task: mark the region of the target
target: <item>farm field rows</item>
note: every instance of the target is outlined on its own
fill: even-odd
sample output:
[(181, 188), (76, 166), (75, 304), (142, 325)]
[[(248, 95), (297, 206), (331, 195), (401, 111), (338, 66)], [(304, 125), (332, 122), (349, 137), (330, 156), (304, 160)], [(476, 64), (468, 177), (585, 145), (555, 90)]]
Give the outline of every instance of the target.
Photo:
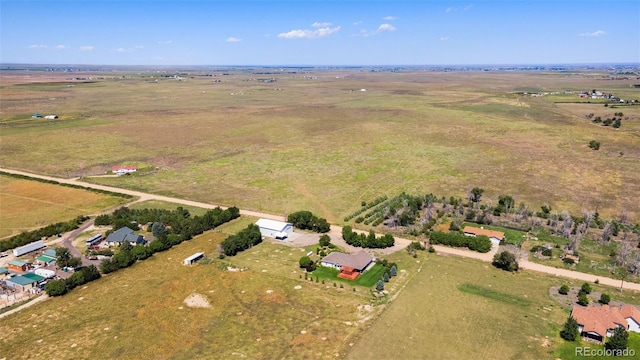
[[(573, 101), (577, 95), (555, 95), (548, 99), (523, 96), (522, 91), (553, 91), (599, 89), (633, 99), (634, 93), (626, 81), (607, 81), (592, 75), (536, 72), (442, 73), (416, 70), (396, 73), (349, 70), (310, 70), (270, 75), (276, 82), (261, 82), (251, 69), (229, 71), (227, 76), (211, 77), (194, 74), (185, 81), (162, 79), (155, 83), (149, 74), (127, 73), (118, 78), (70, 84), (62, 78), (50, 79), (43, 75), (44, 83), (23, 83), (17, 78), (7, 78), (0, 94), (7, 102), (0, 111), (1, 166), (67, 177), (101, 175), (115, 165), (136, 165), (145, 170), (133, 176), (90, 178), (92, 182), (280, 214), (307, 208), (335, 223), (356, 209), (360, 201), (403, 192), (463, 197), (472, 186), (483, 185), (487, 202), (506, 192), (531, 205), (532, 210), (547, 202), (555, 209), (578, 213), (584, 209), (597, 209), (603, 217), (617, 217), (624, 208), (632, 219), (639, 219), (640, 205), (629, 194), (640, 193), (640, 144), (638, 134), (640, 107), (615, 108), (629, 117), (620, 129), (593, 125), (583, 115), (596, 111), (595, 104), (556, 104), (552, 101)], [(60, 119), (55, 123), (29, 118), (34, 111), (59, 113)], [(596, 138), (603, 146), (594, 152), (586, 144)], [(55, 162), (47, 157), (52, 153), (59, 155)]]

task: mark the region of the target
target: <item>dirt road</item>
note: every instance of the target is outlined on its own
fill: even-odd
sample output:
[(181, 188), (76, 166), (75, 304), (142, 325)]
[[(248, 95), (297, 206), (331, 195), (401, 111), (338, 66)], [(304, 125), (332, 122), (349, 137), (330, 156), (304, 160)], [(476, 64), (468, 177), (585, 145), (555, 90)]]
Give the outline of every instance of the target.
[[(34, 174), (22, 171), (0, 168), (4, 172), (60, 182), (60, 183), (78, 185), (84, 187), (126, 194), (138, 197), (138, 201), (153, 200), (158, 200), (197, 207), (210, 209), (218, 206), (206, 203), (146, 193), (107, 186), (85, 183), (76, 178), (74, 179), (66, 179)], [(582, 281), (592, 282), (598, 279), (600, 284), (620, 288), (620, 280), (598, 276), (564, 269), (560, 269), (530, 262), (524, 259), (520, 259), (519, 262), (521, 268), (525, 270), (529, 270)], [(447, 254), (476, 259), (487, 262), (491, 262), (495, 250), (486, 254), (483, 254), (472, 251), (435, 245), (434, 247), (438, 253)], [(240, 213), (244, 215), (283, 221), (286, 219), (282, 216), (241, 209)], [(390, 253), (403, 249), (411, 243), (411, 240), (396, 237), (394, 247), (382, 250), (379, 252)], [(342, 227), (334, 225), (331, 228), (332, 238), (341, 239), (341, 235)], [(640, 284), (625, 282), (622, 289), (640, 291)], [(220, 206), (223, 210), (226, 207)]]

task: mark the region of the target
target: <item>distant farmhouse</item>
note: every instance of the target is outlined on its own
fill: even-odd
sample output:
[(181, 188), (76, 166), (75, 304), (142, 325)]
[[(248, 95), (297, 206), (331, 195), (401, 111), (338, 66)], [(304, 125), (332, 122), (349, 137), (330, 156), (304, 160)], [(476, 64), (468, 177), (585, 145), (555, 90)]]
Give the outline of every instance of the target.
[(473, 227), (465, 226), (463, 230), (463, 233), (468, 236), (476, 236), (483, 235), (488, 236), (494, 246), (498, 246), (503, 239), (504, 241), (505, 234), (502, 232), (490, 230), (482, 228)]
[(113, 167), (112, 168), (112, 172), (118, 175), (123, 175), (132, 173), (137, 171), (137, 167), (135, 166), (115, 166)]
[(142, 235), (137, 235), (133, 233), (133, 230), (127, 227), (123, 227), (112, 233), (107, 237), (105, 241), (108, 246), (118, 246), (123, 243), (127, 242), (134, 246), (138, 244), (145, 244), (146, 242)]
[(628, 331), (640, 333), (640, 309), (631, 305), (626, 305), (620, 308), (608, 305), (583, 307), (575, 305), (572, 310), (571, 315), (577, 322), (579, 326), (579, 331), (582, 337), (602, 343), (609, 337), (613, 336), (615, 328), (621, 327)]
[(321, 260), (321, 266), (330, 267), (340, 270), (339, 277), (351, 280), (356, 278), (374, 264), (374, 259), (370, 254), (363, 250), (362, 250), (354, 254), (349, 254), (338, 252), (332, 252)]
[(260, 218), (256, 223), (258, 226), (262, 235), (263, 236), (270, 237), (279, 240), (286, 239), (289, 233), (293, 232), (293, 224), (285, 222)]

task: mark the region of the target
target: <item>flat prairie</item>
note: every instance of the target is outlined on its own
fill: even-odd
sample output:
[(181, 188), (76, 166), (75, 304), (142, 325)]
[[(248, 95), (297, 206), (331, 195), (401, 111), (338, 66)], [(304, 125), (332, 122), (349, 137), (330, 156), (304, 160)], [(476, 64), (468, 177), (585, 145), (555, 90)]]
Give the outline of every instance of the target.
[[(476, 186), (484, 188), (483, 202), (496, 202), (499, 195), (507, 194), (537, 210), (544, 203), (559, 211), (597, 210), (604, 217), (617, 217), (623, 210), (636, 222), (640, 217), (640, 178), (640, 106), (604, 107), (603, 100), (580, 100), (577, 92), (595, 89), (627, 99), (638, 97), (632, 80), (611, 80), (606, 73), (535, 71), (442, 72), (421, 70), (375, 71), (364, 69), (270, 69), (247, 68), (188, 71), (165, 72), (84, 73), (85, 80), (72, 80), (70, 75), (39, 73), (1, 75), (0, 166), (66, 177), (83, 176), (93, 182), (280, 214), (307, 208), (335, 223), (358, 207), (361, 201), (403, 192), (465, 197), (468, 190)], [(594, 124), (584, 115), (606, 109), (610, 113), (622, 111), (625, 117), (619, 130)], [(130, 177), (89, 177), (106, 173), (114, 165), (138, 165), (142, 171)], [(30, 119), (33, 112), (58, 114), (59, 120)], [(588, 148), (590, 139), (602, 143), (599, 152)]]
[(117, 197), (95, 193), (83, 190), (5, 176), (0, 176), (0, 239), (15, 235), (21, 232), (63, 221), (67, 221), (81, 215), (89, 215), (98, 213), (120, 204), (124, 204), (127, 200)]

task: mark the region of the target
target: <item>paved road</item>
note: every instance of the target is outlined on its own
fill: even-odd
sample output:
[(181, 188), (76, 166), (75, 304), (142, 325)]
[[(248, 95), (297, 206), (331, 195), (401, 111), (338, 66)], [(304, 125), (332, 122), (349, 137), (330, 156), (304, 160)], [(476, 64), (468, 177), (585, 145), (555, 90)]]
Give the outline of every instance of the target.
[[(131, 195), (140, 198), (136, 201), (155, 200), (160, 200), (180, 204), (210, 209), (218, 206), (206, 203), (152, 194), (106, 186), (86, 183), (81, 181), (77, 178), (73, 179), (69, 179), (59, 178), (34, 174), (22, 171), (0, 168), (0, 171), (32, 177), (55, 181), (62, 183), (83, 186), (83, 187), (103, 190)], [(582, 281), (594, 282), (597, 278), (601, 284), (620, 288), (620, 280), (583, 273), (564, 269), (560, 269), (530, 262), (522, 258), (519, 262), (522, 269), (529, 270)], [(491, 262), (493, 257), (495, 250), (486, 254), (482, 254), (472, 251), (435, 245), (434, 247), (438, 253), (454, 255), (481, 260), (487, 262)], [(241, 209), (240, 213), (244, 215), (283, 221), (286, 219), (282, 216)], [(411, 244), (411, 240), (396, 237), (394, 247), (385, 250), (387, 253), (400, 250)], [(625, 282), (622, 289), (640, 291), (640, 284)], [(342, 227), (333, 225), (331, 228), (332, 237), (340, 239), (341, 235)], [(220, 206), (223, 210), (226, 207)]]

